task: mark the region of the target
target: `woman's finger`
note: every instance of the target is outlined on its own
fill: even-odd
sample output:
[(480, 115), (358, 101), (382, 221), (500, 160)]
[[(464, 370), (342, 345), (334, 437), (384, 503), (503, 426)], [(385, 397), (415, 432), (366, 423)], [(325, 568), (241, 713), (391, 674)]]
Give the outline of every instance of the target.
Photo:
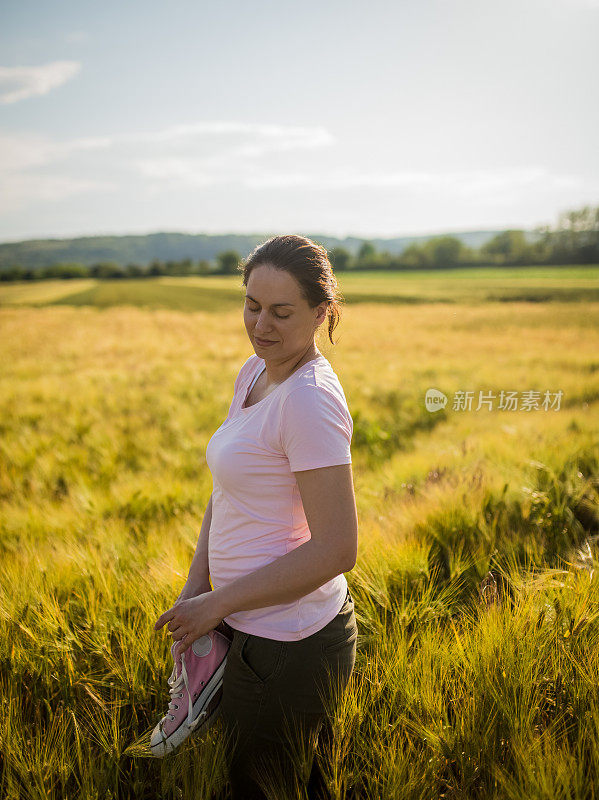
[(177, 641), (177, 648), (179, 652), (186, 649), (190, 645), (193, 638), (196, 638), (189, 635), (186, 631)]
[(155, 624), (154, 629), (159, 630), (165, 623), (171, 619), (174, 614), (174, 609), (170, 609), (163, 613), (158, 619)]
[(183, 640), (182, 642), (178, 643), (175, 653), (175, 657), (179, 656), (179, 655), (187, 650), (189, 646), (189, 642), (186, 641), (188, 640)]

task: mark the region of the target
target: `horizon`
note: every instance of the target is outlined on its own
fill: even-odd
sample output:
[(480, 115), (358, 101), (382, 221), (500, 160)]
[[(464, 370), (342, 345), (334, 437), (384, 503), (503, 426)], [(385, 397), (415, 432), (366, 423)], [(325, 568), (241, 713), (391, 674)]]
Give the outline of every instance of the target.
[[(132, 232), (114, 233), (106, 232), (68, 236), (31, 237), (27, 239), (9, 240), (0, 239), (0, 244), (16, 244), (29, 241), (60, 240), (106, 237), (131, 237), (156, 235), (217, 236), (225, 237), (232, 236), (250, 237), (282, 235), (290, 231), (283, 231), (271, 233), (238, 231), (212, 232), (201, 231), (195, 232), (172, 230), (155, 230), (141, 233)], [(425, 233), (399, 234), (392, 236), (378, 236), (366, 237), (350, 234), (346, 236), (339, 237), (324, 231), (314, 232), (310, 235), (315, 239), (319, 237), (336, 238), (340, 240), (353, 239), (368, 241), (375, 239), (391, 240), (424, 237), (456, 236), (470, 234), (493, 233), (500, 233), (511, 229), (479, 229), (445, 231)], [(526, 233), (535, 233), (534, 229), (519, 228), (510, 230), (521, 230)], [(304, 232), (302, 235), (307, 236)]]

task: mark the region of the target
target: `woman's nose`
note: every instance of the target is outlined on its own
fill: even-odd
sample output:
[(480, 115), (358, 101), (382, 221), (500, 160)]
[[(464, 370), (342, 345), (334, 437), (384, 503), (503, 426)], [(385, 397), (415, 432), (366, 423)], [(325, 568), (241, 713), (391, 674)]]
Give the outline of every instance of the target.
[(259, 332), (265, 332), (269, 330), (269, 324), (266, 312), (260, 314), (256, 323), (255, 328)]

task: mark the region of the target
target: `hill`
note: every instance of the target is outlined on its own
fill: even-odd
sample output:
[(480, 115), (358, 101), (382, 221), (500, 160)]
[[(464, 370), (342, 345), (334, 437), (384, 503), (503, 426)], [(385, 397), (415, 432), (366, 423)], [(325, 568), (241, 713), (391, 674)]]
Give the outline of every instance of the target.
[[(236, 250), (244, 257), (258, 244), (274, 234), (224, 234), (220, 235), (167, 232), (158, 232), (144, 235), (97, 236), (57, 239), (36, 239), (0, 244), (0, 270), (20, 266), (27, 269), (36, 269), (59, 263), (78, 263), (88, 266), (98, 262), (111, 261), (124, 266), (130, 263), (148, 265), (153, 259), (178, 261), (188, 258), (196, 261), (202, 259), (213, 260), (220, 251)], [(442, 234), (425, 235), (390, 238), (374, 238), (370, 240), (378, 250), (398, 255), (410, 244), (423, 242)], [(355, 255), (365, 239), (356, 237), (339, 238), (318, 234), (305, 234), (328, 249), (335, 247), (343, 247)], [(448, 234), (459, 239), (468, 246), (476, 249), (501, 231), (489, 231), (455, 232)], [(527, 231), (527, 238), (534, 239), (536, 234)]]

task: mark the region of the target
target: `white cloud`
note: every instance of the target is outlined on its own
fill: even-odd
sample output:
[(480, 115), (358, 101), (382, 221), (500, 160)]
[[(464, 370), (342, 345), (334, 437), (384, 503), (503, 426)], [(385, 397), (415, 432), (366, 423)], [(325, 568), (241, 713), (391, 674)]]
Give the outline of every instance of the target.
[(81, 63), (73, 61), (58, 61), (39, 66), (0, 67), (0, 102), (4, 104), (12, 103), (35, 96), (43, 95), (60, 86), (75, 76), (81, 68)]
[(10, 174), (2, 177), (2, 191), (0, 195), (0, 213), (6, 213), (13, 212), (18, 209), (28, 207), (32, 201), (39, 202), (56, 202), (84, 193), (103, 191), (113, 191), (118, 190), (119, 186), (107, 181), (92, 179), (81, 179), (76, 177), (57, 175)]
[(243, 143), (240, 153), (246, 155), (261, 155), (270, 151), (303, 148), (321, 147), (335, 142), (335, 138), (324, 128), (316, 128), (229, 122), (200, 122), (173, 126), (157, 131), (136, 132), (103, 137), (94, 137), (72, 140), (68, 146), (74, 149), (91, 149), (111, 147), (121, 144), (164, 144), (169, 145), (180, 144), (200, 137), (237, 135), (257, 139), (259, 144)]
[[(155, 154), (157, 166), (164, 159), (171, 161), (175, 173), (177, 160), (170, 155), (175, 148), (187, 148), (189, 152), (187, 158), (197, 158), (198, 151), (202, 153), (202, 163), (214, 166), (225, 163), (232, 158), (257, 158), (272, 152), (317, 148), (333, 144), (336, 140), (326, 129), (254, 124), (248, 123), (203, 122), (187, 125), (171, 126), (162, 130), (78, 138), (62, 142), (54, 141), (30, 134), (15, 136), (0, 136), (0, 169), (18, 169), (36, 164), (48, 163), (66, 158), (78, 151), (115, 150), (115, 158), (129, 145), (133, 146), (133, 153), (139, 153), (139, 146), (145, 146), (149, 152)], [(163, 171), (159, 165), (156, 171)], [(159, 155), (161, 149), (165, 155)], [(151, 167), (142, 171), (151, 171)]]
[[(396, 189), (405, 197), (443, 197), (444, 201), (507, 202), (527, 191), (544, 193), (589, 190), (589, 183), (580, 176), (553, 173), (541, 165), (496, 169), (470, 169), (447, 171), (419, 170), (400, 170), (364, 171), (353, 165), (329, 167), (325, 161), (312, 166), (312, 151), (317, 154), (336, 143), (335, 137), (325, 128), (205, 121), (196, 123), (175, 125), (156, 131), (140, 131), (57, 141), (31, 135), (0, 135), (0, 177), (5, 183), (5, 195), (12, 193), (21, 203), (67, 197), (78, 193), (126, 188), (153, 197), (162, 195), (165, 191), (194, 190), (218, 186), (244, 187), (256, 191), (282, 188), (318, 191), (364, 189)], [(296, 152), (310, 152), (309, 169), (302, 170)]]
[(44, 165), (53, 159), (54, 144), (43, 137), (30, 134), (18, 135), (4, 135), (0, 133), (0, 175), (18, 172), (24, 169)]
[[(326, 147), (336, 141), (326, 129), (231, 122), (200, 122), (172, 126), (156, 131), (144, 131), (58, 141), (31, 134), (9, 135), (0, 133), (0, 176), (5, 188), (5, 196), (12, 193), (20, 202), (50, 199), (55, 191), (58, 198), (85, 191), (112, 188), (131, 183), (132, 171), (143, 182), (150, 193), (157, 190), (156, 181), (162, 187), (165, 181), (184, 186), (203, 186), (235, 180), (236, 176), (252, 170), (252, 164), (271, 154)], [(48, 169), (61, 169), (61, 174), (49, 175)]]
[(249, 188), (256, 189), (305, 187), (311, 190), (332, 190), (362, 188), (395, 188), (422, 193), (443, 192), (453, 196), (476, 197), (538, 185), (556, 188), (574, 188), (583, 186), (583, 181), (577, 176), (553, 174), (543, 167), (535, 166), (497, 170), (469, 170), (445, 172), (409, 171), (362, 172), (351, 167), (340, 171), (310, 173), (305, 171), (274, 171), (248, 163), (244, 165), (230, 159), (226, 165), (209, 159), (163, 157), (159, 158), (134, 160), (133, 165), (146, 177), (176, 185), (195, 187), (231, 183), (239, 183)]

